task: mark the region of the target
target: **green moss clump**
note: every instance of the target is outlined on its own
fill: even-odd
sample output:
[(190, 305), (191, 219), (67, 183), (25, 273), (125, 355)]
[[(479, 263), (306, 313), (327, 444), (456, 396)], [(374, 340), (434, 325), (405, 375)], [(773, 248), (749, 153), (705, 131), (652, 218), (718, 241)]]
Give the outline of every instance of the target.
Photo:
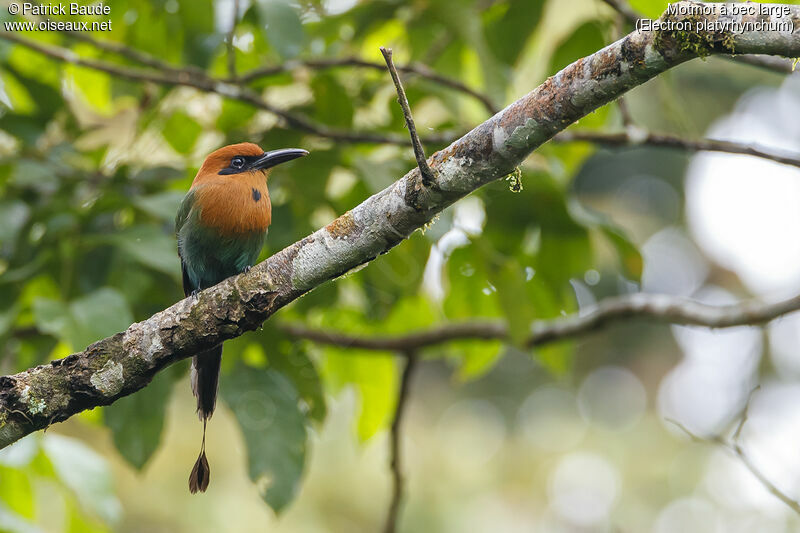
[(661, 52), (676, 47), (681, 52), (688, 52), (704, 59), (713, 53), (717, 44), (732, 54), (734, 53), (734, 34), (730, 31), (717, 32), (711, 31), (699, 31), (698, 27), (706, 20), (700, 13), (693, 13), (682, 17), (666, 12), (659, 21), (666, 25), (670, 25), (676, 29), (665, 29), (658, 31), (655, 37), (654, 44), (657, 50)]

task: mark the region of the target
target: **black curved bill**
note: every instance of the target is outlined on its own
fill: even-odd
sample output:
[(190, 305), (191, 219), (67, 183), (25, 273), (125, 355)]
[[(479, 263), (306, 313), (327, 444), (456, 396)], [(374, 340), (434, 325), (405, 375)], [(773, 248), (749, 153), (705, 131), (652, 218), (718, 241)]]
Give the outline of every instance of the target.
[(251, 168), (259, 170), (267, 169), (286, 162), (308, 155), (309, 152), (302, 149), (289, 148), (285, 149), (281, 149), (268, 151), (259, 157), (252, 163)]

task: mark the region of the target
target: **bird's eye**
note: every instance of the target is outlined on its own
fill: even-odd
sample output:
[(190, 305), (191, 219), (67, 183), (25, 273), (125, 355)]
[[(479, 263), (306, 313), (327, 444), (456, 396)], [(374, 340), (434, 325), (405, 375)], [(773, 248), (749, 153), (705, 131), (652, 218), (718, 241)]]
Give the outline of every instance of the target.
[(245, 162), (244, 158), (240, 157), (236, 156), (238, 157), (234, 157), (231, 161), (231, 166), (236, 169), (240, 169), (244, 167)]

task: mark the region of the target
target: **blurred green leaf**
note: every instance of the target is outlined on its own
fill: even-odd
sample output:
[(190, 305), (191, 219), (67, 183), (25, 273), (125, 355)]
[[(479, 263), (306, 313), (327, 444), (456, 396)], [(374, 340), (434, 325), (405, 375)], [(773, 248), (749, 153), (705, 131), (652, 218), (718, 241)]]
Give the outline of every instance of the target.
[[(314, 421), (321, 422), (325, 419), (327, 409), (321, 379), (313, 362), (300, 344), (287, 341), (280, 344), (288, 344), (286, 352), (282, 353), (275, 353), (274, 347), (267, 353), (269, 368), (276, 370), (291, 380), (299, 395), (308, 405), (309, 415)], [(265, 346), (265, 350), (269, 348)]]
[(487, 41), (493, 52), (500, 60), (509, 65), (513, 65), (524, 49), (527, 40), (538, 26), (544, 5), (544, 0), (515, 0), (507, 2), (498, 2), (491, 7), (487, 14), (489, 18), (485, 27)]
[(161, 229), (155, 226), (147, 225), (140, 225), (102, 237), (101, 241), (112, 243), (129, 256), (140, 263), (157, 271), (162, 272), (176, 279), (180, 279), (180, 264), (177, 254), (177, 247), (174, 237), (168, 235)]
[(449, 350), (455, 356), (458, 367), (458, 378), (462, 381), (470, 381), (478, 378), (482, 376), (492, 368), (499, 358), (504, 349), (505, 344), (501, 341), (458, 341), (451, 344)]
[(314, 94), (315, 116), (324, 123), (336, 126), (351, 127), (354, 110), (352, 98), (347, 93), (345, 89), (338, 81), (335, 76), (327, 74), (321, 74), (314, 77), (310, 86)]
[(29, 220), (31, 210), (24, 202), (12, 200), (0, 201), (0, 256), (10, 256), (13, 251), (15, 240), (19, 232)]
[(264, 33), (269, 43), (283, 59), (291, 59), (300, 54), (305, 38), (305, 33), (298, 13), (287, 0), (258, 0), (258, 6)]
[(522, 346), (529, 337), (534, 314), (531, 303), (526, 297), (526, 284), (525, 273), (522, 267), (514, 260), (508, 260), (490, 277), (496, 287), (499, 303), (505, 314), (512, 342), (518, 346)]
[(155, 217), (168, 222), (173, 222), (181, 202), (185, 194), (177, 191), (165, 191), (147, 196), (139, 196), (132, 199), (133, 203), (142, 210)]
[(126, 461), (140, 471), (159, 446), (163, 429), (165, 412), (171, 396), (172, 386), (181, 373), (176, 371), (174, 366), (158, 373), (146, 388), (134, 394), (121, 398), (112, 404), (104, 408), (103, 415), (104, 422), (111, 430), (115, 446)]
[(164, 138), (176, 151), (182, 154), (186, 154), (190, 152), (194, 146), (199, 136), (202, 131), (202, 127), (192, 118), (187, 114), (180, 111), (177, 111), (172, 113), (165, 123), (161, 131)]
[(110, 524), (116, 522), (121, 518), (122, 508), (114, 492), (111, 473), (105, 460), (96, 452), (78, 440), (53, 433), (48, 433), (43, 436), (42, 443), (43, 449), (59, 478), (74, 492), (83, 507)]
[(388, 426), (394, 411), (397, 387), (397, 369), (394, 359), (378, 352), (349, 349), (339, 349), (327, 347), (324, 351), (323, 375), (334, 388), (341, 388), (347, 385), (353, 385), (358, 395), (359, 411), (357, 422), (357, 434), (362, 441), (369, 439), (380, 430)]
[(602, 27), (598, 21), (593, 20), (583, 24), (574, 30), (572, 34), (559, 45), (551, 58), (550, 67), (548, 71), (553, 74), (559, 71), (568, 65), (581, 58), (591, 54), (599, 50), (605, 46), (605, 39), (603, 34)]
[(305, 465), (306, 437), (305, 418), (298, 405), (298, 395), (290, 381), (277, 371), (269, 369), (263, 370), (240, 365), (222, 381), (222, 395), (236, 416), (247, 443), (250, 477), (255, 483), (262, 497), (273, 510), (280, 512), (293, 500), (299, 489), (299, 483)]
[(68, 305), (62, 302), (46, 298), (36, 298), (33, 302), (33, 311), (37, 327), (40, 331), (53, 335), (66, 342), (74, 349), (81, 349), (96, 341), (124, 330), (133, 322), (132, 312), (125, 298), (115, 289), (104, 287), (72, 302)]

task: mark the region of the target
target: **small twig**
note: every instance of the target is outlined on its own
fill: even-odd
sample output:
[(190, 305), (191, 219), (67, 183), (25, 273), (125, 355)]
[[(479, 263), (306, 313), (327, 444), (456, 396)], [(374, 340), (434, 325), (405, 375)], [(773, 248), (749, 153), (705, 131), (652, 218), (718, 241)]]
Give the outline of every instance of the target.
[(384, 47), (379, 48), (385, 60), (395, 86), (398, 97), (398, 101), (401, 107), (409, 132), (418, 166), (422, 176), (422, 181), (425, 186), (432, 186), (435, 182), (435, 176), (433, 171), (428, 165), (423, 147), (417, 133), (407, 98), (400, 79), (392, 60), (392, 50)]
[(631, 114), (625, 97), (621, 97), (616, 100), (617, 106), (619, 110), (622, 121), (622, 123), (625, 128), (636, 127), (636, 126)]
[(233, 14), (231, 23), (231, 27), (227, 35), (227, 40), (226, 44), (227, 48), (227, 60), (228, 74), (231, 81), (237, 81), (236, 62), (236, 57), (234, 44), (234, 40), (239, 13), (239, 0), (232, 0), (233, 6)]
[[(616, 101), (617, 106), (621, 116), (623, 126), (627, 129), (637, 127), (630, 113), (629, 107), (625, 96), (620, 96)], [(618, 13), (614, 21), (613, 34), (613, 38), (615, 41), (621, 39), (625, 34), (625, 18), (622, 14)]]
[(390, 465), (393, 481), (391, 498), (384, 529), (385, 533), (394, 533), (397, 529), (397, 525), (400, 505), (404, 496), (404, 480), (402, 468), (402, 456), (400, 447), (402, 419), (408, 404), (410, 383), (413, 371), (417, 363), (416, 352), (408, 351), (404, 353), (406, 360), (402, 375), (394, 417), (391, 425), (390, 440)]
[(742, 415), (734, 433), (732, 439), (736, 445), (739, 441), (742, 430), (748, 419), (749, 415), (749, 410), (753, 395), (760, 389), (760, 385), (758, 385), (752, 389), (749, 394), (743, 410)]
[(749, 407), (753, 394), (760, 387), (756, 387), (751, 391), (739, 422), (733, 437), (733, 444), (727, 441), (719, 435), (713, 435), (709, 437), (702, 437), (697, 435), (675, 419), (667, 418), (666, 421), (674, 425), (685, 433), (694, 441), (712, 443), (733, 453), (739, 460), (751, 473), (770, 493), (792, 509), (795, 513), (800, 514), (800, 503), (792, 498), (782, 491), (759, 470), (744, 451), (739, 442), (739, 438), (742, 430), (748, 418)]

